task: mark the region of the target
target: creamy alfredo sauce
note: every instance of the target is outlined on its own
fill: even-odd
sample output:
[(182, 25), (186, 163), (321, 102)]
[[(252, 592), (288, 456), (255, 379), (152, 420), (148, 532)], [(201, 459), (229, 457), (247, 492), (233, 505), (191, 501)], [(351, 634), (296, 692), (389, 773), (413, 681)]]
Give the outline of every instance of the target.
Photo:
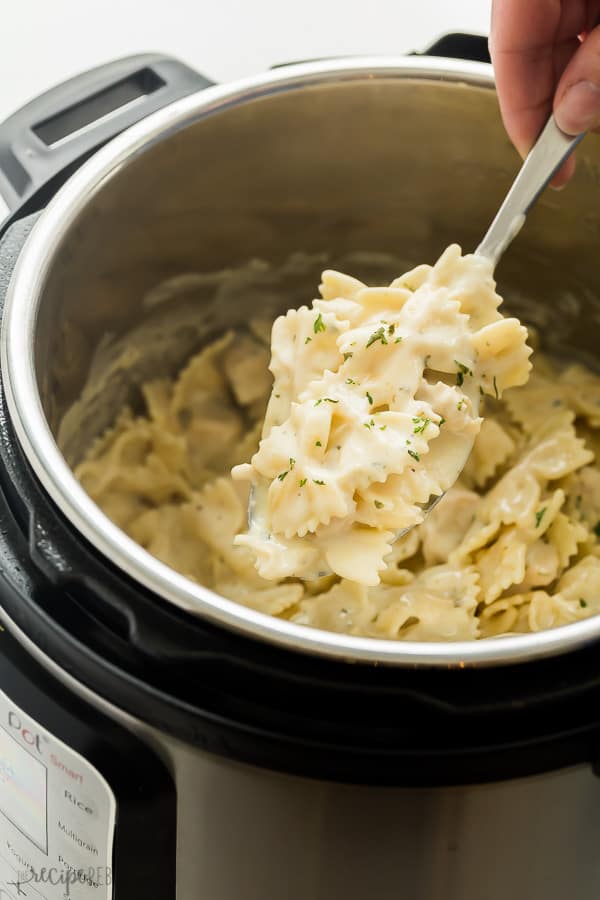
[(331, 271), (324, 271), (320, 298), (277, 319), (272, 330), (270, 367), (274, 380), (259, 448), (250, 462), (233, 468), (233, 478), (252, 483), (251, 526), (248, 533), (236, 536), (236, 545), (252, 550), (260, 576), (271, 581), (293, 576), (308, 579), (330, 572), (361, 585), (377, 585), (397, 534), (424, 521), (423, 507), (455, 484), (480, 429), (479, 400), (484, 394), (499, 399), (505, 389), (526, 383), (530, 368), (526, 329), (516, 319), (503, 317), (497, 310), (502, 301), (495, 291), (491, 262), (481, 256), (462, 256), (459, 246), (452, 245), (434, 266), (421, 265), (384, 287), (367, 287), (356, 279)]

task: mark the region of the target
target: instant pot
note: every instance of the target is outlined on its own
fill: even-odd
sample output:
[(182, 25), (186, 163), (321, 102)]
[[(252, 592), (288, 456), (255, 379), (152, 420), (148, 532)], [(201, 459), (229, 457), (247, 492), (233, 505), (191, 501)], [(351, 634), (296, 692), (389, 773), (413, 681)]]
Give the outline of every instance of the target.
[[(425, 55), (304, 62), (219, 87), (173, 60), (148, 55), (121, 61), (69, 81), (25, 107), (0, 127), (0, 191), (12, 212), (0, 227), (0, 295), (3, 307), (0, 412), (0, 898), (100, 900), (401, 900), (591, 900), (600, 896), (600, 616), (542, 633), (455, 644), (378, 641), (312, 630), (238, 606), (171, 571), (116, 528), (81, 489), (71, 470), (86, 441), (105, 428), (145, 375), (174, 372), (204, 339), (261, 311), (261, 291), (231, 292), (227, 302), (187, 291), (196, 313), (129, 367), (114, 366), (64, 440), (60, 431), (89, 381), (90, 360), (100, 342), (117, 341), (142, 323), (156, 336), (164, 304), (146, 302), (156, 285), (194, 273), (228, 271), (257, 258), (275, 266), (295, 252), (334, 261), (348, 254), (400, 254), (410, 262), (432, 261), (452, 240), (474, 249), (519, 166), (500, 122), (490, 63), (448, 58), (458, 52), (486, 58), (483, 39), (448, 37)], [(543, 197), (497, 274), (509, 308), (539, 328), (547, 347), (594, 363), (600, 308), (599, 236), (600, 144), (591, 136), (580, 148), (578, 174), (566, 192)], [(304, 299), (310, 299), (320, 271), (315, 265), (303, 278)], [(292, 294), (282, 291), (277, 312), (288, 308)]]

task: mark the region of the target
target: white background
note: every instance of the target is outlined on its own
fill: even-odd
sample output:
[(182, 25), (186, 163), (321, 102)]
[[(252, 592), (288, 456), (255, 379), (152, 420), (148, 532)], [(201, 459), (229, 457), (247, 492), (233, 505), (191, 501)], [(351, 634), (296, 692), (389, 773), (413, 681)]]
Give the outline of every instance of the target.
[(488, 33), (491, 0), (213, 0), (209, 3), (204, 0), (21, 0), (15, 3), (0, 0), (0, 121), (25, 102), (68, 76), (119, 56), (156, 51), (174, 55), (215, 80), (222, 81), (264, 70), (274, 63), (331, 55), (358, 54), (396, 54), (425, 47), (432, 39), (449, 30)]

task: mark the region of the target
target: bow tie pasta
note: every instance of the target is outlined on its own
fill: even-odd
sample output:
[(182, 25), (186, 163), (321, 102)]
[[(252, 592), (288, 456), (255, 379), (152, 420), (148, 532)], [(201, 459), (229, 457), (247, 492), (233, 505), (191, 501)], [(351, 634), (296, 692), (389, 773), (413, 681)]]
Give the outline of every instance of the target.
[[(268, 373), (270, 322), (251, 321), (247, 330), (229, 333), (204, 347), (175, 378), (154, 379), (142, 385), (142, 409), (122, 411), (113, 426), (89, 447), (76, 472), (84, 488), (110, 518), (146, 550), (189, 579), (247, 607), (303, 625), (351, 635), (398, 640), (446, 641), (478, 639), (543, 630), (600, 614), (600, 377), (580, 364), (558, 366), (537, 352), (529, 382), (500, 393), (516, 380), (526, 381), (529, 365), (522, 330), (499, 316), (490, 272), (452, 247), (434, 268), (420, 267), (387, 288), (367, 288), (347, 276), (325, 274), (322, 297), (314, 310), (296, 310), (277, 322), (282, 332), (272, 362), (277, 389)], [(377, 570), (381, 554), (387, 552), (379, 584), (368, 585), (332, 573), (311, 581), (295, 577), (267, 580), (256, 570), (254, 548), (245, 545), (249, 483), (231, 480), (230, 469), (259, 453), (259, 440), (287, 422), (301, 396), (312, 402), (299, 443), (284, 443), (270, 483), (290, 491), (290, 516), (323, 530), (323, 510), (314, 513), (300, 504), (320, 501), (322, 484), (309, 485), (309, 466), (316, 481), (325, 480), (343, 460), (349, 482), (340, 479), (333, 501), (344, 515), (349, 503), (364, 532), (360, 564)], [(378, 527), (391, 533), (433, 484), (443, 484), (441, 460), (431, 467), (446, 432), (458, 441), (478, 428), (477, 402), (483, 421), (460, 477), (424, 521), (387, 548)], [(363, 482), (352, 455), (375, 450), (400, 471), (372, 484), (370, 467)], [(400, 363), (393, 354), (404, 345), (417, 359), (398, 382)], [(350, 333), (362, 328), (360, 316), (375, 318), (352, 348)], [(379, 442), (391, 431), (401, 462)], [(413, 397), (391, 400), (400, 384), (414, 388)], [(285, 539), (304, 548), (313, 532)], [(430, 301), (408, 315), (418, 295)], [(449, 330), (456, 313), (465, 317), (455, 332)], [(346, 484), (357, 484), (349, 502), (344, 491)], [(442, 307), (439, 318), (433, 318), (434, 300)], [(341, 556), (350, 537), (339, 541)], [(340, 423), (342, 399), (348, 410)]]
[(368, 287), (353, 278), (330, 271), (324, 273), (320, 299), (277, 319), (272, 330), (270, 366), (274, 380), (259, 449), (250, 463), (233, 469), (233, 478), (252, 481), (252, 521), (249, 533), (237, 536), (236, 543), (253, 551), (259, 575), (271, 581), (291, 576), (313, 578), (328, 571), (363, 585), (376, 585), (397, 533), (422, 523), (429, 498), (440, 497), (455, 482), (466, 461), (482, 422), (478, 414), (480, 396), (490, 395), (498, 399), (507, 388), (526, 383), (530, 368), (526, 329), (515, 318), (505, 318), (497, 311), (502, 299), (495, 293), (491, 262), (479, 256), (463, 256), (455, 244), (447, 249), (434, 267), (422, 265), (384, 287)]

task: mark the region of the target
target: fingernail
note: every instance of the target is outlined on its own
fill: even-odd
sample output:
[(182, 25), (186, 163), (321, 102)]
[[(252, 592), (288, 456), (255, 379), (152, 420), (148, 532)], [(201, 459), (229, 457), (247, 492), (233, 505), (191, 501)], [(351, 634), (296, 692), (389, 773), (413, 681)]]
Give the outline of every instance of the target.
[(566, 184), (562, 184), (557, 186), (556, 186), (552, 184), (549, 185), (552, 191), (559, 192), (563, 191), (566, 187)]
[(600, 125), (600, 86), (592, 82), (584, 80), (571, 85), (566, 91), (555, 110), (555, 118), (559, 128), (568, 134), (574, 135), (589, 130)]

